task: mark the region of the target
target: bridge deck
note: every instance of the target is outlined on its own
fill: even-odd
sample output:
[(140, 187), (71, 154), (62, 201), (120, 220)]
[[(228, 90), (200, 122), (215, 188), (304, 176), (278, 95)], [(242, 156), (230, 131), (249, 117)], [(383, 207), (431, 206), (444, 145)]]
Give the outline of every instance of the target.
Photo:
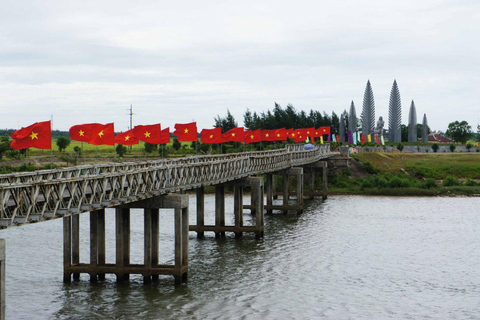
[(312, 150), (304, 150), (301, 145), (289, 145), (284, 149), (268, 151), (192, 157), (177, 159), (159, 160), (98, 165), (88, 165), (52, 170), (44, 170), (28, 173), (0, 175), (0, 228), (47, 220), (137, 201), (159, 195), (197, 188), (203, 186), (214, 185), (250, 176), (279, 171), (295, 166), (300, 166), (316, 162), (331, 156), (329, 145), (318, 146)]

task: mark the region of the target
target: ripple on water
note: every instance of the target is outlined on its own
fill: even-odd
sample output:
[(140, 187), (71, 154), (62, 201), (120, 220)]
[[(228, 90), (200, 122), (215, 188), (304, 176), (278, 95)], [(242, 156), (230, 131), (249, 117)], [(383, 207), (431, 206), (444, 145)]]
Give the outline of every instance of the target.
[[(130, 283), (118, 285), (112, 275), (105, 283), (90, 284), (84, 275), (81, 282), (68, 285), (62, 285), (62, 220), (0, 231), (7, 240), (7, 317), (13, 319), (53, 319), (350, 319), (476, 318), (480, 312), (480, 279), (478, 245), (480, 241), (480, 198), (400, 198), (335, 196), (326, 200), (309, 202), (304, 214), (274, 214), (265, 217), (265, 238), (258, 241), (248, 233), (241, 239), (214, 239), (212, 233), (200, 241), (191, 233), (189, 248), (189, 284), (175, 287), (170, 277), (161, 278), (160, 284), (144, 285), (140, 276), (132, 276)], [(166, 212), (161, 215), (162, 232), (161, 259), (169, 262), (173, 257), (173, 214)], [(143, 219), (137, 214), (132, 220), (132, 261), (143, 261)], [(88, 257), (88, 226), (82, 229), (82, 257)], [(113, 224), (107, 224), (107, 239), (113, 239)], [(206, 196), (206, 208), (212, 208), (214, 196)], [(107, 248), (107, 259), (114, 259), (114, 248)], [(227, 197), (227, 209), (233, 204), (232, 197)], [(195, 221), (195, 212), (191, 209), (191, 220)], [(86, 214), (81, 223), (89, 224)], [(231, 214), (226, 223), (234, 223)], [(213, 211), (206, 214), (211, 219)], [(252, 218), (246, 213), (247, 220)]]

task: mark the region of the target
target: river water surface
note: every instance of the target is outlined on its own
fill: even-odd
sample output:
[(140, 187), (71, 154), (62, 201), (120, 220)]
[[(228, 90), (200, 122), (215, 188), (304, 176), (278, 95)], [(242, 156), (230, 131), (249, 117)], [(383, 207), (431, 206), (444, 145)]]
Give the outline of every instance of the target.
[[(7, 245), (7, 319), (480, 319), (480, 198), (411, 198), (332, 196), (326, 202), (316, 200), (308, 203), (304, 214), (276, 214), (265, 216), (265, 238), (257, 241), (250, 233), (238, 240), (227, 234), (227, 239), (216, 240), (210, 232), (205, 239), (197, 240), (195, 233), (190, 233), (189, 254), (189, 283), (178, 287), (173, 286), (173, 277), (162, 278), (158, 283), (144, 285), (141, 276), (132, 275), (130, 283), (116, 284), (114, 276), (108, 276), (105, 282), (90, 284), (88, 275), (82, 275), (80, 283), (63, 284), (62, 219), (0, 231), (0, 238), (5, 238)], [(173, 223), (172, 210), (161, 211), (161, 263), (173, 260)], [(143, 216), (138, 211), (132, 218), (132, 262), (143, 263)], [(107, 209), (107, 262), (114, 262), (114, 212)], [(88, 214), (82, 214), (81, 261), (88, 262)], [(213, 223), (214, 196), (206, 196), (207, 223)], [(191, 221), (195, 221), (195, 198), (191, 197)], [(228, 196), (226, 207), (233, 208), (233, 198)]]

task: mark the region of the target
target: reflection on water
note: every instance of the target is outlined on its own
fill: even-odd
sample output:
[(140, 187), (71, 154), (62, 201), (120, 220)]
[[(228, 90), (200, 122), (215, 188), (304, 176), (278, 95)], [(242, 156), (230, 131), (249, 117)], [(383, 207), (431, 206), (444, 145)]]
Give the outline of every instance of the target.
[[(0, 237), (7, 239), (7, 319), (293, 319), (360, 319), (477, 318), (480, 313), (480, 273), (479, 269), (480, 217), (478, 213), (480, 198), (407, 198), (335, 196), (324, 202), (318, 200), (308, 203), (304, 214), (277, 214), (266, 216), (265, 238), (257, 241), (251, 233), (240, 239), (229, 238), (217, 240), (208, 232), (205, 239), (197, 240), (194, 233), (190, 234), (189, 257), (189, 283), (175, 288), (172, 277), (161, 278), (159, 283), (144, 285), (141, 277), (133, 275), (129, 283), (117, 284), (114, 276), (107, 276), (107, 281), (91, 284), (85, 274), (79, 282), (66, 285), (62, 284), (62, 221), (58, 220), (0, 231)], [(173, 219), (171, 210), (161, 211), (161, 260), (167, 262), (173, 260)], [(143, 220), (140, 212), (132, 217), (132, 262), (143, 262)], [(107, 211), (107, 262), (114, 261), (114, 236), (113, 211)], [(88, 257), (88, 215), (82, 215), (81, 256), (82, 261)], [(213, 223), (214, 196), (206, 196), (206, 208), (210, 211), (205, 223)], [(226, 207), (233, 208), (233, 199), (228, 197)], [(191, 208), (195, 208), (195, 197), (191, 197)], [(191, 221), (195, 220), (195, 211), (191, 209)], [(232, 214), (227, 223), (234, 224)]]

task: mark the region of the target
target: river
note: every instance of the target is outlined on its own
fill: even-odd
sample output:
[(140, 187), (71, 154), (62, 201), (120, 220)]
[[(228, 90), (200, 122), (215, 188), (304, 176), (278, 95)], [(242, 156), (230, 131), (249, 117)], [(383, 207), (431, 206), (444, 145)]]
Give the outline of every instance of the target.
[[(7, 251), (6, 290), (7, 319), (338, 319), (480, 319), (480, 198), (424, 198), (344, 196), (332, 196), (324, 202), (316, 200), (307, 203), (303, 214), (272, 214), (265, 217), (265, 237), (258, 241), (251, 233), (238, 240), (227, 234), (227, 239), (216, 240), (212, 233), (206, 233), (206, 239), (196, 240), (196, 233), (190, 233), (189, 254), (189, 282), (175, 288), (172, 277), (162, 277), (158, 283), (144, 285), (141, 276), (132, 275), (130, 283), (116, 284), (114, 276), (108, 276), (105, 282), (90, 284), (88, 275), (82, 275), (80, 283), (63, 284), (62, 219), (0, 231), (0, 238), (6, 238)], [(171, 210), (161, 210), (161, 262), (173, 260), (173, 219)], [(143, 259), (143, 217), (139, 212), (132, 217), (132, 262), (142, 263)], [(114, 235), (113, 210), (107, 210), (107, 262), (114, 261)], [(88, 256), (88, 214), (82, 214), (81, 258), (85, 263)], [(214, 196), (206, 196), (206, 223), (213, 223)], [(195, 198), (191, 197), (191, 221), (195, 220)], [(227, 196), (226, 208), (233, 208), (233, 197)]]

